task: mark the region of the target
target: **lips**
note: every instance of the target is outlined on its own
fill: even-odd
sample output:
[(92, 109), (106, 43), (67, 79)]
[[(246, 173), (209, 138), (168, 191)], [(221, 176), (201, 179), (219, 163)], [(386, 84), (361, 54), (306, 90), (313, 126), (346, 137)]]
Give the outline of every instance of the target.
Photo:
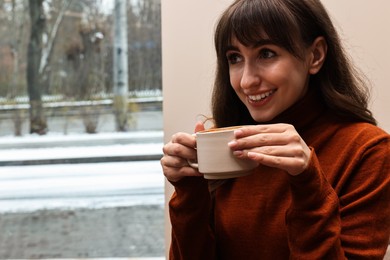
[(276, 92), (276, 90), (270, 90), (270, 91), (255, 95), (248, 95), (248, 98), (250, 102), (259, 102), (265, 99), (270, 96)]

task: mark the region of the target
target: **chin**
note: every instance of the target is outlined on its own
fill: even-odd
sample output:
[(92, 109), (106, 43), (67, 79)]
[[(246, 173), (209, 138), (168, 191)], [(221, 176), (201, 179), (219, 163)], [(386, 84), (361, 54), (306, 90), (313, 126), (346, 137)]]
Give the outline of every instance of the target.
[(249, 110), (249, 112), (254, 121), (255, 121), (259, 123), (264, 123), (269, 122), (273, 120), (285, 110), (279, 107), (270, 107), (272, 108), (264, 109), (260, 109), (256, 110), (256, 109)]
[(268, 122), (274, 119), (277, 116), (267, 116), (251, 115), (254, 120), (255, 121), (259, 123), (263, 123)]

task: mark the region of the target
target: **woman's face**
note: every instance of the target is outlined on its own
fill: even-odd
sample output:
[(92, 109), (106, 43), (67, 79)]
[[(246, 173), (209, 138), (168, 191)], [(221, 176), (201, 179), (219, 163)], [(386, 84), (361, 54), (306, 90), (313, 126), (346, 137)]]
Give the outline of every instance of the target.
[(270, 41), (264, 40), (252, 47), (243, 46), (236, 38), (232, 38), (232, 44), (226, 53), (229, 65), (230, 81), (236, 93), (240, 99), (247, 107), (253, 119), (257, 122), (266, 122), (271, 120), (291, 106), (304, 96), (308, 88), (309, 72), (309, 52), (305, 50), (305, 55), (303, 60), (297, 58), (286, 50), (274, 44)]

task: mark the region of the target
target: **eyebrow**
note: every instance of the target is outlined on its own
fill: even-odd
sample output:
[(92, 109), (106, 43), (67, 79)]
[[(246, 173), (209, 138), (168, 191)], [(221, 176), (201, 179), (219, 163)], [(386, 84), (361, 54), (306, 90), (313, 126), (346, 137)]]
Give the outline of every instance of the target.
[[(251, 46), (251, 47), (256, 48), (266, 45), (272, 44), (273, 45), (279, 45), (277, 44), (272, 40), (270, 39), (263, 39), (256, 42), (256, 43)], [(236, 46), (232, 45), (228, 45), (226, 49), (226, 52), (232, 50), (237, 51), (239, 50)]]

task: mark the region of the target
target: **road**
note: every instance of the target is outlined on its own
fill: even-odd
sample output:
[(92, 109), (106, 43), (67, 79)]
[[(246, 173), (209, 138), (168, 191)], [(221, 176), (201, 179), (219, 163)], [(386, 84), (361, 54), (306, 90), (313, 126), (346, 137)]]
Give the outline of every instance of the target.
[(159, 161), (162, 151), (162, 111), (141, 111), (132, 117), (135, 121), (133, 132), (123, 133), (114, 133), (113, 118), (108, 115), (99, 117), (98, 134), (84, 134), (82, 121), (78, 118), (66, 118), (57, 117), (49, 120), (50, 132), (45, 136), (27, 135), (28, 124), (23, 122), (23, 137), (13, 137), (12, 121), (0, 120), (0, 227), (2, 233), (0, 237), (0, 259), (42, 259), (71, 258), (155, 257), (161, 258), (165, 253), (164, 230), (164, 181)]
[(67, 207), (71, 206), (86, 207), (104, 207), (112, 205), (128, 205), (141, 204), (145, 202), (163, 204), (163, 186), (164, 182), (159, 161), (162, 154), (162, 131), (138, 131), (125, 133), (105, 133), (94, 135), (82, 134), (64, 135), (31, 136), (0, 138), (0, 211), (29, 210), (58, 206)]
[(159, 161), (137, 161), (132, 162), (97, 163), (77, 164), (34, 165), (28, 166), (8, 166), (0, 168), (0, 212), (9, 212), (32, 211), (42, 209), (65, 208), (96, 208), (151, 204), (162, 205), (164, 201), (163, 190), (164, 181)]
[[(83, 161), (101, 157), (131, 158), (134, 154), (158, 156), (161, 151), (162, 143), (143, 143), (142, 139), (155, 140), (159, 135), (139, 134), (126, 137), (122, 135), (114, 136), (105, 135), (90, 136), (86, 139), (73, 136), (68, 139), (52, 137), (40, 138), (38, 143), (26, 138), (17, 141), (8, 139), (0, 141), (0, 162), (12, 162), (18, 166), (0, 166), (0, 229), (3, 233), (0, 237), (0, 259), (35, 259), (129, 257), (163, 257), (165, 253), (164, 230), (164, 178), (158, 160), (60, 164), (62, 163), (38, 165), (34, 163), (52, 160), (67, 160), (71, 158)], [(29, 165), (20, 164), (27, 161)]]

